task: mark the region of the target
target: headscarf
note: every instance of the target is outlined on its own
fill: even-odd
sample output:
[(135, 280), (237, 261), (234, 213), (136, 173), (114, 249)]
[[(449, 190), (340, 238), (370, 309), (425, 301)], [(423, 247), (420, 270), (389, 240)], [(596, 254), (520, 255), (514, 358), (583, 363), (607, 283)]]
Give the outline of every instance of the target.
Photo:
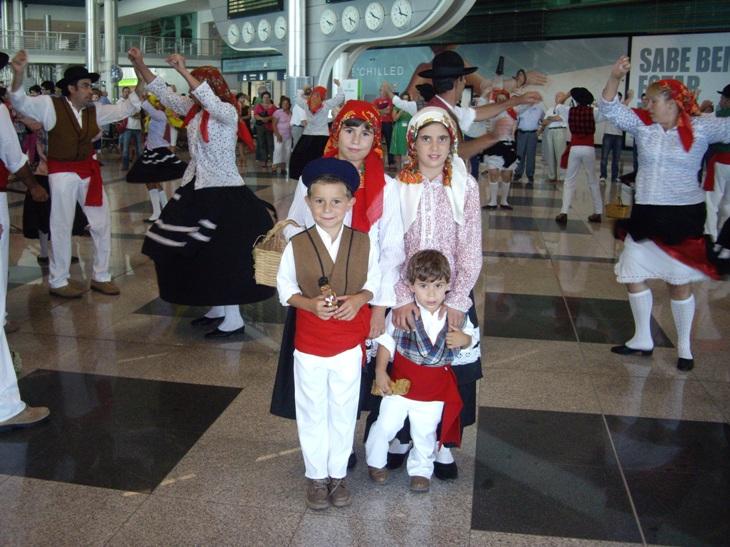
[[(236, 108), (237, 114), (240, 110), (235, 95), (231, 93), (229, 86), (218, 69), (212, 66), (202, 66), (196, 68), (191, 71), (191, 75), (197, 80), (201, 82), (206, 81), (214, 93), (221, 101), (229, 103)], [(200, 131), (204, 142), (209, 142), (208, 126), (209, 116), (209, 112), (196, 103), (186, 115), (183, 123), (186, 127), (201, 109), (203, 112), (200, 124)], [(237, 116), (238, 120), (238, 138), (244, 142), (250, 150), (254, 150), (253, 140), (244, 122), (240, 120), (240, 116)]]
[[(673, 79), (665, 79), (655, 82), (662, 92), (667, 92), (679, 109), (679, 113), (677, 127), (679, 137), (685, 151), (690, 151), (694, 140), (691, 117), (700, 115), (700, 111), (694, 94), (680, 81)], [(650, 114), (647, 110), (634, 108), (634, 111), (646, 125), (651, 125), (653, 121)]]
[(420, 129), (431, 123), (439, 123), (447, 129), (451, 139), (451, 145), (450, 154), (444, 165), (442, 182), (447, 194), (451, 206), (454, 219), (457, 224), (463, 225), (466, 185), (468, 174), (465, 163), (458, 155), (458, 130), (452, 117), (446, 110), (438, 107), (425, 107), (417, 112), (411, 119), (407, 128), (408, 162), (398, 176), (400, 183), (400, 196), (402, 216), (405, 230), (409, 228), (417, 216), (424, 176), (418, 171), (418, 162), (415, 149), (416, 140)]
[(381, 125), (379, 113), (371, 103), (358, 100), (349, 100), (343, 106), (332, 124), (330, 135), (325, 147), (323, 157), (339, 157), (338, 147), (340, 132), (345, 121), (352, 119), (357, 119), (366, 122), (372, 127), (374, 135), (372, 148), (364, 160), (364, 171), (361, 170), (361, 185), (355, 193), (356, 202), (353, 208), (352, 221), (352, 228), (367, 233), (372, 225), (382, 216), (383, 206), (383, 192), (385, 185), (385, 176), (382, 157), (381, 138)]
[[(506, 89), (497, 88), (493, 89), (490, 95), (490, 98), (493, 103), (497, 103), (497, 97), (503, 97), (507, 100), (509, 100), (511, 95)], [(509, 107), (506, 111), (513, 120), (517, 120), (518, 115), (516, 111), (513, 107)]]
[(327, 90), (324, 86), (315, 86), (312, 90), (307, 102), (309, 109), (313, 114), (320, 110), (324, 106), (323, 104), (326, 98)]

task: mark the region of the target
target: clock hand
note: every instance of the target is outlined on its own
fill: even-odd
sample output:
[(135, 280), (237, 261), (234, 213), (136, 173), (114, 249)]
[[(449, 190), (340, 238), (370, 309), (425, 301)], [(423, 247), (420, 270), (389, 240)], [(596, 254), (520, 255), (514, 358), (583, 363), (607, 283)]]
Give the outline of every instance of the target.
[(348, 17), (349, 21), (354, 24), (357, 22), (351, 17)]
[(328, 20), (326, 21), (329, 26), (332, 27), (335, 25), (330, 21)]
[(400, 6), (398, 6), (398, 11), (400, 15), (405, 16), (406, 14), (401, 11)]
[(370, 16), (378, 20), (382, 19), (375, 14), (376, 13), (371, 12), (370, 11)]

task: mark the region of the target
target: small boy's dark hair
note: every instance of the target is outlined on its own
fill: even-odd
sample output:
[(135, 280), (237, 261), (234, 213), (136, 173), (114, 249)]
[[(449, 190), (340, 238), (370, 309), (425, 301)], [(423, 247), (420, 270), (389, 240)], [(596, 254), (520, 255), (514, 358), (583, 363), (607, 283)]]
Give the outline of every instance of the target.
[(373, 126), (368, 122), (364, 120), (357, 118), (350, 118), (341, 123), (345, 127), (357, 127), (364, 126), (365, 130), (374, 131)]
[(411, 285), (418, 281), (432, 282), (442, 279), (448, 283), (451, 277), (451, 270), (447, 259), (440, 251), (430, 249), (419, 251), (412, 256), (408, 263), (406, 274), (406, 278)]
[(314, 180), (313, 183), (307, 189), (307, 196), (311, 198), (311, 189), (314, 184), (342, 184), (345, 188), (347, 197), (352, 199), (352, 193), (345, 182), (341, 179), (333, 175), (323, 175)]
[(30, 87), (28, 91), (40, 94), (42, 93), (42, 89), (41, 88), (39, 85), (34, 85)]

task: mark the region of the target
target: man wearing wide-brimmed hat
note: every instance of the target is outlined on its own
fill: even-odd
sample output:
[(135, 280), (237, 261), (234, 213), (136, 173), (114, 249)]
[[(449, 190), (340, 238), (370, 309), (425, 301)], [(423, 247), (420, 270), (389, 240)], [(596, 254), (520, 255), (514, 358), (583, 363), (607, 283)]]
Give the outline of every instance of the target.
[(115, 105), (92, 105), (92, 84), (99, 80), (99, 74), (91, 73), (82, 66), (70, 66), (56, 86), (61, 89), (62, 97), (41, 96), (28, 98), (22, 88), (23, 77), (28, 61), (27, 53), (20, 51), (11, 60), (14, 75), (10, 97), (15, 110), (41, 122), (48, 133), (48, 158), (49, 184), (52, 198), (50, 224), (53, 241), (53, 251), (50, 261), (50, 294), (66, 298), (79, 298), (87, 289), (85, 285), (70, 279), (71, 237), (76, 201), (81, 205), (88, 219), (94, 247), (94, 259), (91, 289), (110, 295), (119, 295), (119, 290), (111, 279), (109, 264), (111, 249), (111, 220), (108, 199), (103, 189), (100, 168), (95, 156), (92, 141), (103, 126), (123, 119), (139, 111), (141, 103), (135, 94), (129, 100)]
[[(5, 192), (9, 173), (13, 173), (29, 187), (33, 199), (44, 200), (48, 197), (44, 189), (37, 184), (28, 165), (26, 156), (22, 153), (9, 112), (5, 105), (0, 103), (0, 319), (4, 318), (8, 268), (8, 248), (10, 227), (6, 193)], [(46, 407), (28, 407), (20, 398), (16, 375), (5, 335), (4, 329), (0, 328), (0, 432), (17, 427), (27, 427), (43, 420), (50, 414)], [(8, 61), (8, 56), (0, 51), (0, 69), (4, 68)]]

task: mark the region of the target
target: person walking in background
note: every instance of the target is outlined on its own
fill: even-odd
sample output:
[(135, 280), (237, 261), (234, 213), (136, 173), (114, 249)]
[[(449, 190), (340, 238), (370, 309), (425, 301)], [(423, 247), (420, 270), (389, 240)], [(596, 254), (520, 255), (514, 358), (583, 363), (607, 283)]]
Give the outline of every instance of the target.
[[(602, 145), (600, 165), (600, 182), (605, 184), (608, 172), (607, 169), (608, 158), (611, 154), (611, 183), (619, 182), (620, 160), (623, 144), (623, 132), (608, 120), (604, 120), (604, 131), (602, 139)], [(619, 91), (618, 95), (619, 101), (622, 101), (623, 96)]]
[(544, 110), (540, 104), (535, 104), (519, 110), (517, 120), (516, 146), (517, 154), (520, 160), (514, 174), (514, 181), (518, 183), (521, 179), (524, 172), (527, 175), (528, 183), (533, 183), (535, 168), (537, 148), (537, 131), (545, 114)]
[[(272, 102), (270, 92), (264, 91), (261, 96), (261, 100), (256, 105), (253, 110), (253, 114), (256, 122), (256, 159), (259, 163), (259, 166), (265, 168), (269, 166), (273, 157), (274, 145), (273, 122), (273, 114), (276, 110), (276, 105)], [(276, 168), (271, 168), (274, 172)]]
[(274, 150), (272, 164), (272, 170), (275, 174), (278, 168), (283, 176), (285, 174), (288, 166), (292, 148), (291, 121), (292, 115), (290, 98), (286, 96), (282, 96), (279, 105), (279, 109), (274, 112), (272, 121), (274, 140)]
[(541, 126), (538, 132), (538, 136), (542, 135), (542, 144), (543, 158), (546, 164), (548, 180), (554, 183), (560, 180), (561, 169), (560, 165), (562, 156), (566, 148), (568, 135), (567, 126), (567, 119), (563, 119), (557, 112), (558, 106), (563, 104), (569, 97), (567, 93), (559, 92), (555, 94), (555, 105), (546, 111), (545, 116), (541, 122)]

